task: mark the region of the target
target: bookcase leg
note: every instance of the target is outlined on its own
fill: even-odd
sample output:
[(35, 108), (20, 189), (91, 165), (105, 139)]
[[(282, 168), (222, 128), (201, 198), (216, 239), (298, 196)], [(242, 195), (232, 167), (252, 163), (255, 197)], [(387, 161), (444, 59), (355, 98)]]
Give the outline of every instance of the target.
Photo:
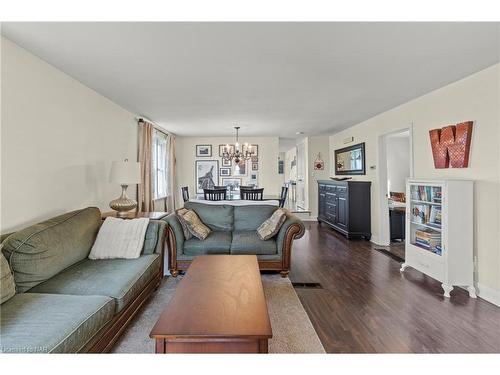
[(472, 298), (477, 298), (476, 291), (475, 287), (473, 286), (469, 286), (467, 289), (469, 293), (469, 297)]
[(405, 263), (402, 263), (400, 270), (400, 272), (404, 272), (404, 270), (409, 266)]
[(453, 289), (453, 286), (446, 284), (442, 283), (444, 284), (441, 285), (444, 291), (444, 297), (450, 298), (450, 293)]

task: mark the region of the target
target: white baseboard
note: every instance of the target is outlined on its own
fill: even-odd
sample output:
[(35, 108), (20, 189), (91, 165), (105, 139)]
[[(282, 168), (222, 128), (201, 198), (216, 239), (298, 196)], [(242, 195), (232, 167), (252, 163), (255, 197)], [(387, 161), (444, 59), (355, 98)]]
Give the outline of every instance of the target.
[(476, 289), (477, 295), (481, 298), (495, 305), (500, 307), (500, 290), (496, 290), (492, 288), (479, 284), (477, 284)]
[(315, 216), (310, 216), (306, 218), (301, 219), (303, 220), (302, 221), (312, 222), (313, 221), (317, 221), (317, 217)]
[(379, 246), (389, 246), (389, 244), (385, 244), (381, 243), (381, 242), (378, 237), (377, 235), (373, 234), (372, 235), (370, 241), (371, 242), (376, 245)]

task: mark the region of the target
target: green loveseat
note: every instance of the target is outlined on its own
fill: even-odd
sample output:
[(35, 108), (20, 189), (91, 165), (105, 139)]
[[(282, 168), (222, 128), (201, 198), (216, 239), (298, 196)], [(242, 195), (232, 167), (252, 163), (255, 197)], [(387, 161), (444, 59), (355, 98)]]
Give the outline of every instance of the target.
[(209, 204), (198, 202), (186, 202), (185, 208), (194, 210), (200, 218), (213, 232), (204, 240), (193, 238), (185, 240), (181, 224), (175, 214), (171, 214), (163, 219), (169, 224), (167, 231), (167, 237), (169, 260), (169, 270), (174, 277), (178, 275), (178, 270), (186, 270), (191, 262), (197, 255), (218, 254), (257, 254), (260, 270), (278, 270), (284, 278), (288, 275), (290, 268), (292, 243), (294, 239), (302, 237), (304, 233), (304, 226), (300, 219), (288, 212), (286, 220), (276, 236), (266, 241), (261, 240), (258, 236), (256, 230), (265, 220), (269, 218), (278, 207), (269, 205), (259, 205), (255, 204), (238, 206), (223, 204)]
[(59, 216), (3, 237), (2, 252), (9, 263), (16, 285), (16, 294), (0, 306), (0, 353), (56, 353), (101, 352), (109, 351), (125, 326), (136, 313), (145, 301), (158, 286), (163, 274), (163, 252), (166, 228), (166, 222), (151, 220), (148, 226), (141, 255), (138, 259), (121, 259), (89, 260), (88, 256), (102, 222), (99, 208), (90, 207)]

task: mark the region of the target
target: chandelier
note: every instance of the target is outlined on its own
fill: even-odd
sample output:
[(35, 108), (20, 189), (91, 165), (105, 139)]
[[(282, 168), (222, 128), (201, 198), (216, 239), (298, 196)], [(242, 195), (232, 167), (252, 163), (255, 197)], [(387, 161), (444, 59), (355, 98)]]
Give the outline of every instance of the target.
[(236, 126), (236, 141), (234, 147), (233, 147), (228, 144), (224, 147), (222, 157), (224, 160), (229, 161), (234, 160), (235, 164), (239, 164), (242, 160), (249, 160), (255, 153), (254, 146), (244, 143), (240, 148), (239, 139), (239, 131), (240, 127)]

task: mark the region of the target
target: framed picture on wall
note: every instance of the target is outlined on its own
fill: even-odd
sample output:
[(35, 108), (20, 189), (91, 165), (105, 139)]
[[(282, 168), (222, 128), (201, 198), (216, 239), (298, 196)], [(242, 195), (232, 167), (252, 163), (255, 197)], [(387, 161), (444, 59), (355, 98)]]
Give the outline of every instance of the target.
[(258, 156), (252, 156), (251, 159), (252, 162), (255, 163), (259, 161), (259, 160)]
[(231, 168), (220, 168), (219, 171), (220, 171), (220, 175), (221, 177), (226, 176), (231, 176)]
[(212, 145), (196, 145), (196, 157), (211, 157), (212, 155)]
[(252, 163), (252, 171), (258, 171), (259, 167), (258, 169), (258, 163)]
[[(223, 155), (223, 153), (227, 145), (223, 144), (219, 145), (219, 156), (222, 157)], [(235, 145), (231, 144), (229, 146), (229, 151), (230, 153), (234, 153), (234, 146)]]
[(231, 167), (231, 160), (228, 160), (222, 159), (222, 166), (225, 167)]
[(255, 157), (258, 157), (259, 154), (258, 145), (253, 144), (249, 146), (252, 148), (250, 149), (254, 152), (253, 156)]
[(196, 193), (203, 193), (203, 189), (213, 189), (218, 182), (219, 178), (219, 164), (218, 160), (198, 160), (195, 162), (196, 180)]
[(228, 187), (230, 191), (239, 191), (242, 179), (240, 178), (222, 178), (222, 185)]
[(256, 172), (251, 172), (249, 175), (248, 184), (249, 186), (258, 187), (258, 173)]
[(236, 164), (233, 168), (233, 176), (246, 176), (247, 174), (247, 165), (246, 160), (243, 160), (239, 162), (241, 163)]

